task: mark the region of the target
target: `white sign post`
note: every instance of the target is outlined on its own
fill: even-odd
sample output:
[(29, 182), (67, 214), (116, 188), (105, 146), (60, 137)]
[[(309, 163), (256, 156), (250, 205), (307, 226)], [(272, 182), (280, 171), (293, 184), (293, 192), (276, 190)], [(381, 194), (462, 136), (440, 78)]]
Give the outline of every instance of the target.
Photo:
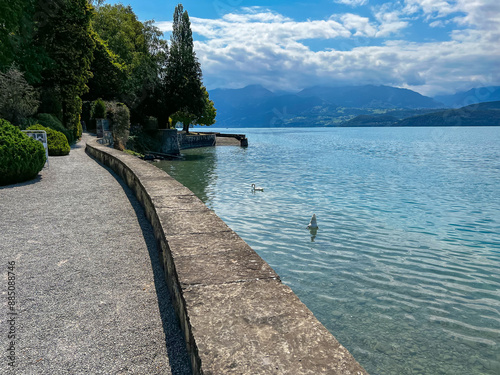
[(42, 142), (43, 145), (45, 149), (46, 155), (46, 163), (47, 167), (49, 167), (48, 148), (48, 144), (46, 131), (42, 130), (23, 130), (24, 133), (30, 137), (41, 142)]

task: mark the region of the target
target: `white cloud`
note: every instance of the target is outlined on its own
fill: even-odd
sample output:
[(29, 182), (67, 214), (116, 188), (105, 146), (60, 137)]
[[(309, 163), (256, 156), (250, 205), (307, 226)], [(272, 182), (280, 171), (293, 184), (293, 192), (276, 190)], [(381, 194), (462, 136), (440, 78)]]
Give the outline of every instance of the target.
[[(256, 21), (258, 15), (252, 15), (246, 19), (244, 15), (233, 15), (229, 14), (218, 20), (208, 20), (197, 18), (191, 18), (193, 31), (204, 37), (210, 38), (217, 37), (220, 42), (232, 42), (236, 39), (245, 43), (250, 40), (258, 40), (262, 42), (267, 42), (271, 41), (278, 44), (288, 43), (290, 41), (321, 38), (322, 39), (330, 39), (340, 37), (348, 37), (352, 34), (342, 25), (334, 20), (321, 20), (298, 22), (287, 20), (280, 22), (274, 21)], [(261, 15), (260, 19), (264, 19), (265, 15)]]
[(440, 20), (432, 22), (429, 25), (430, 27), (435, 28), (440, 27), (444, 27), (445, 25), (444, 21)]
[(349, 14), (345, 14), (340, 17), (345, 28), (349, 30), (353, 30), (353, 35), (358, 36), (375, 37), (377, 33), (377, 29), (376, 25), (371, 24), (369, 18), (360, 16), (355, 14)]
[(232, 22), (248, 22), (252, 21), (265, 22), (285, 22), (293, 20), (280, 14), (259, 6), (255, 6), (251, 7), (243, 7), (242, 9), (243, 13), (239, 14), (231, 13), (225, 14), (222, 18), (227, 21)]
[[(500, 83), (500, 71), (497, 67), (500, 59), (500, 49), (494, 48), (500, 39), (499, 23), (500, 7), (495, 0), (481, 0), (448, 2), (438, 11), (433, 5), (441, 2), (422, 0), (406, 0), (404, 4), (389, 3), (372, 9), (373, 17), (369, 18), (352, 13), (336, 15), (324, 20), (296, 21), (266, 9), (257, 7), (247, 8), (238, 13), (228, 14), (219, 19), (191, 18), (193, 32), (204, 38), (195, 43), (195, 49), (202, 65), (205, 83), (209, 88), (224, 87), (242, 87), (248, 84), (260, 83), (269, 88), (284, 89), (296, 89), (318, 84), (383, 84), (410, 88), (425, 94), (448, 92), (463, 88)], [(442, 42), (407, 42), (402, 33), (416, 17), (433, 19), (429, 26), (433, 27), (460, 22), (462, 27), (450, 33), (449, 41)], [(308, 47), (307, 41), (312, 39), (328, 41), (343, 45), (342, 51), (330, 48), (317, 51)], [(359, 45), (364, 38), (379, 41), (377, 46)], [(160, 25), (165, 30), (172, 26), (169, 22)]]
[(405, 6), (403, 10), (404, 14), (413, 15), (422, 13), (428, 21), (435, 19), (444, 18), (454, 14), (459, 14), (451, 20), (462, 25), (467, 25), (489, 30), (497, 29), (500, 21), (500, 2), (497, 0), (405, 0)]
[(368, 4), (369, 0), (334, 0), (335, 3), (337, 3), (351, 6), (353, 7), (360, 6)]
[(398, 6), (400, 6), (399, 3), (385, 3), (380, 6), (371, 8), (376, 20), (380, 23), (379, 30), (376, 37), (387, 37), (392, 34), (396, 34), (409, 26), (409, 19), (405, 16), (403, 12)]
[(426, 16), (430, 18), (443, 17), (459, 10), (458, 6), (456, 1), (436, 0), (405, 0), (406, 7), (405, 10), (406, 13), (411, 14), (415, 13), (419, 11), (423, 12)]

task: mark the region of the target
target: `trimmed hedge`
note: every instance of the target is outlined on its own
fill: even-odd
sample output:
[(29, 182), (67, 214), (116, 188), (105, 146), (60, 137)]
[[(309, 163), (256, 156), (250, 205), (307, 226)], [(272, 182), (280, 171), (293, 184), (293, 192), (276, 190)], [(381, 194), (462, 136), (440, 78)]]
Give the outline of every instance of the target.
[(26, 181), (35, 178), (43, 167), (46, 161), (46, 157), (45, 150), (41, 142), (35, 140), (22, 133), (19, 129), (11, 124), (7, 120), (0, 119), (0, 185), (6, 185)]
[(58, 118), (51, 114), (45, 113), (40, 113), (37, 117), (38, 120), (37, 123), (45, 127), (47, 127), (62, 133), (65, 135), (69, 144), (72, 144), (76, 141), (73, 135), (73, 131), (69, 130), (63, 126), (61, 122)]
[(60, 132), (44, 126), (37, 124), (38, 125), (33, 125), (28, 128), (28, 130), (45, 130), (47, 134), (48, 146), (48, 150), (49, 156), (59, 156), (68, 155), (70, 151), (70, 147), (67, 140), (66, 136)]

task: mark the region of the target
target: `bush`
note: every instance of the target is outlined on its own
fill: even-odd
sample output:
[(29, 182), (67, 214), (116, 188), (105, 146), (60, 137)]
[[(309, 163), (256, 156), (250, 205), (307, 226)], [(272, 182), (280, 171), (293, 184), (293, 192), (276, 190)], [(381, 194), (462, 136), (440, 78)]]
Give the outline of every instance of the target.
[(130, 112), (128, 108), (125, 104), (113, 102), (108, 102), (108, 110), (109, 116), (112, 121), (112, 132), (113, 138), (114, 148), (118, 149), (122, 151), (125, 149), (127, 141), (129, 136), (130, 130)]
[(35, 89), (31, 86), (28, 83), (21, 72), (14, 68), (11, 68), (7, 73), (0, 73), (0, 117), (5, 119), (17, 125), (21, 125), (27, 118), (35, 113), (39, 105), (38, 95)]
[(63, 133), (66, 137), (69, 144), (73, 144), (75, 141), (72, 131), (65, 128), (58, 118), (51, 114), (46, 113), (42, 113), (37, 116), (37, 121), (34, 125), (39, 124), (45, 127), (50, 128), (59, 132)]
[(6, 185), (21, 182), (35, 178), (43, 167), (46, 161), (46, 155), (45, 150), (41, 142), (32, 139), (23, 133), (16, 127), (12, 125), (6, 120), (0, 119), (0, 185)]
[(106, 104), (103, 100), (99, 98), (93, 103), (91, 111), (91, 117), (96, 119), (99, 118), (106, 118)]
[(59, 156), (68, 155), (70, 151), (70, 147), (67, 140), (66, 136), (60, 132), (44, 126), (38, 124), (29, 127), (28, 130), (45, 130), (47, 134), (48, 146), (48, 150), (49, 156)]

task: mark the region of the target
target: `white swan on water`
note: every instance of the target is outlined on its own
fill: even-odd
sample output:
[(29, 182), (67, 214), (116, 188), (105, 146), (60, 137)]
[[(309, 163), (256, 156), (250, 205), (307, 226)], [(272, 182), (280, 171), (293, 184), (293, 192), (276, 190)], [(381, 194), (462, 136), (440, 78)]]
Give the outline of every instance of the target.
[(307, 229), (318, 229), (317, 221), (316, 216), (314, 213), (309, 224), (307, 227)]
[(255, 184), (251, 184), (252, 190), (255, 191), (262, 191), (263, 193), (264, 189), (265, 188), (260, 187), (256, 187), (256, 185)]

